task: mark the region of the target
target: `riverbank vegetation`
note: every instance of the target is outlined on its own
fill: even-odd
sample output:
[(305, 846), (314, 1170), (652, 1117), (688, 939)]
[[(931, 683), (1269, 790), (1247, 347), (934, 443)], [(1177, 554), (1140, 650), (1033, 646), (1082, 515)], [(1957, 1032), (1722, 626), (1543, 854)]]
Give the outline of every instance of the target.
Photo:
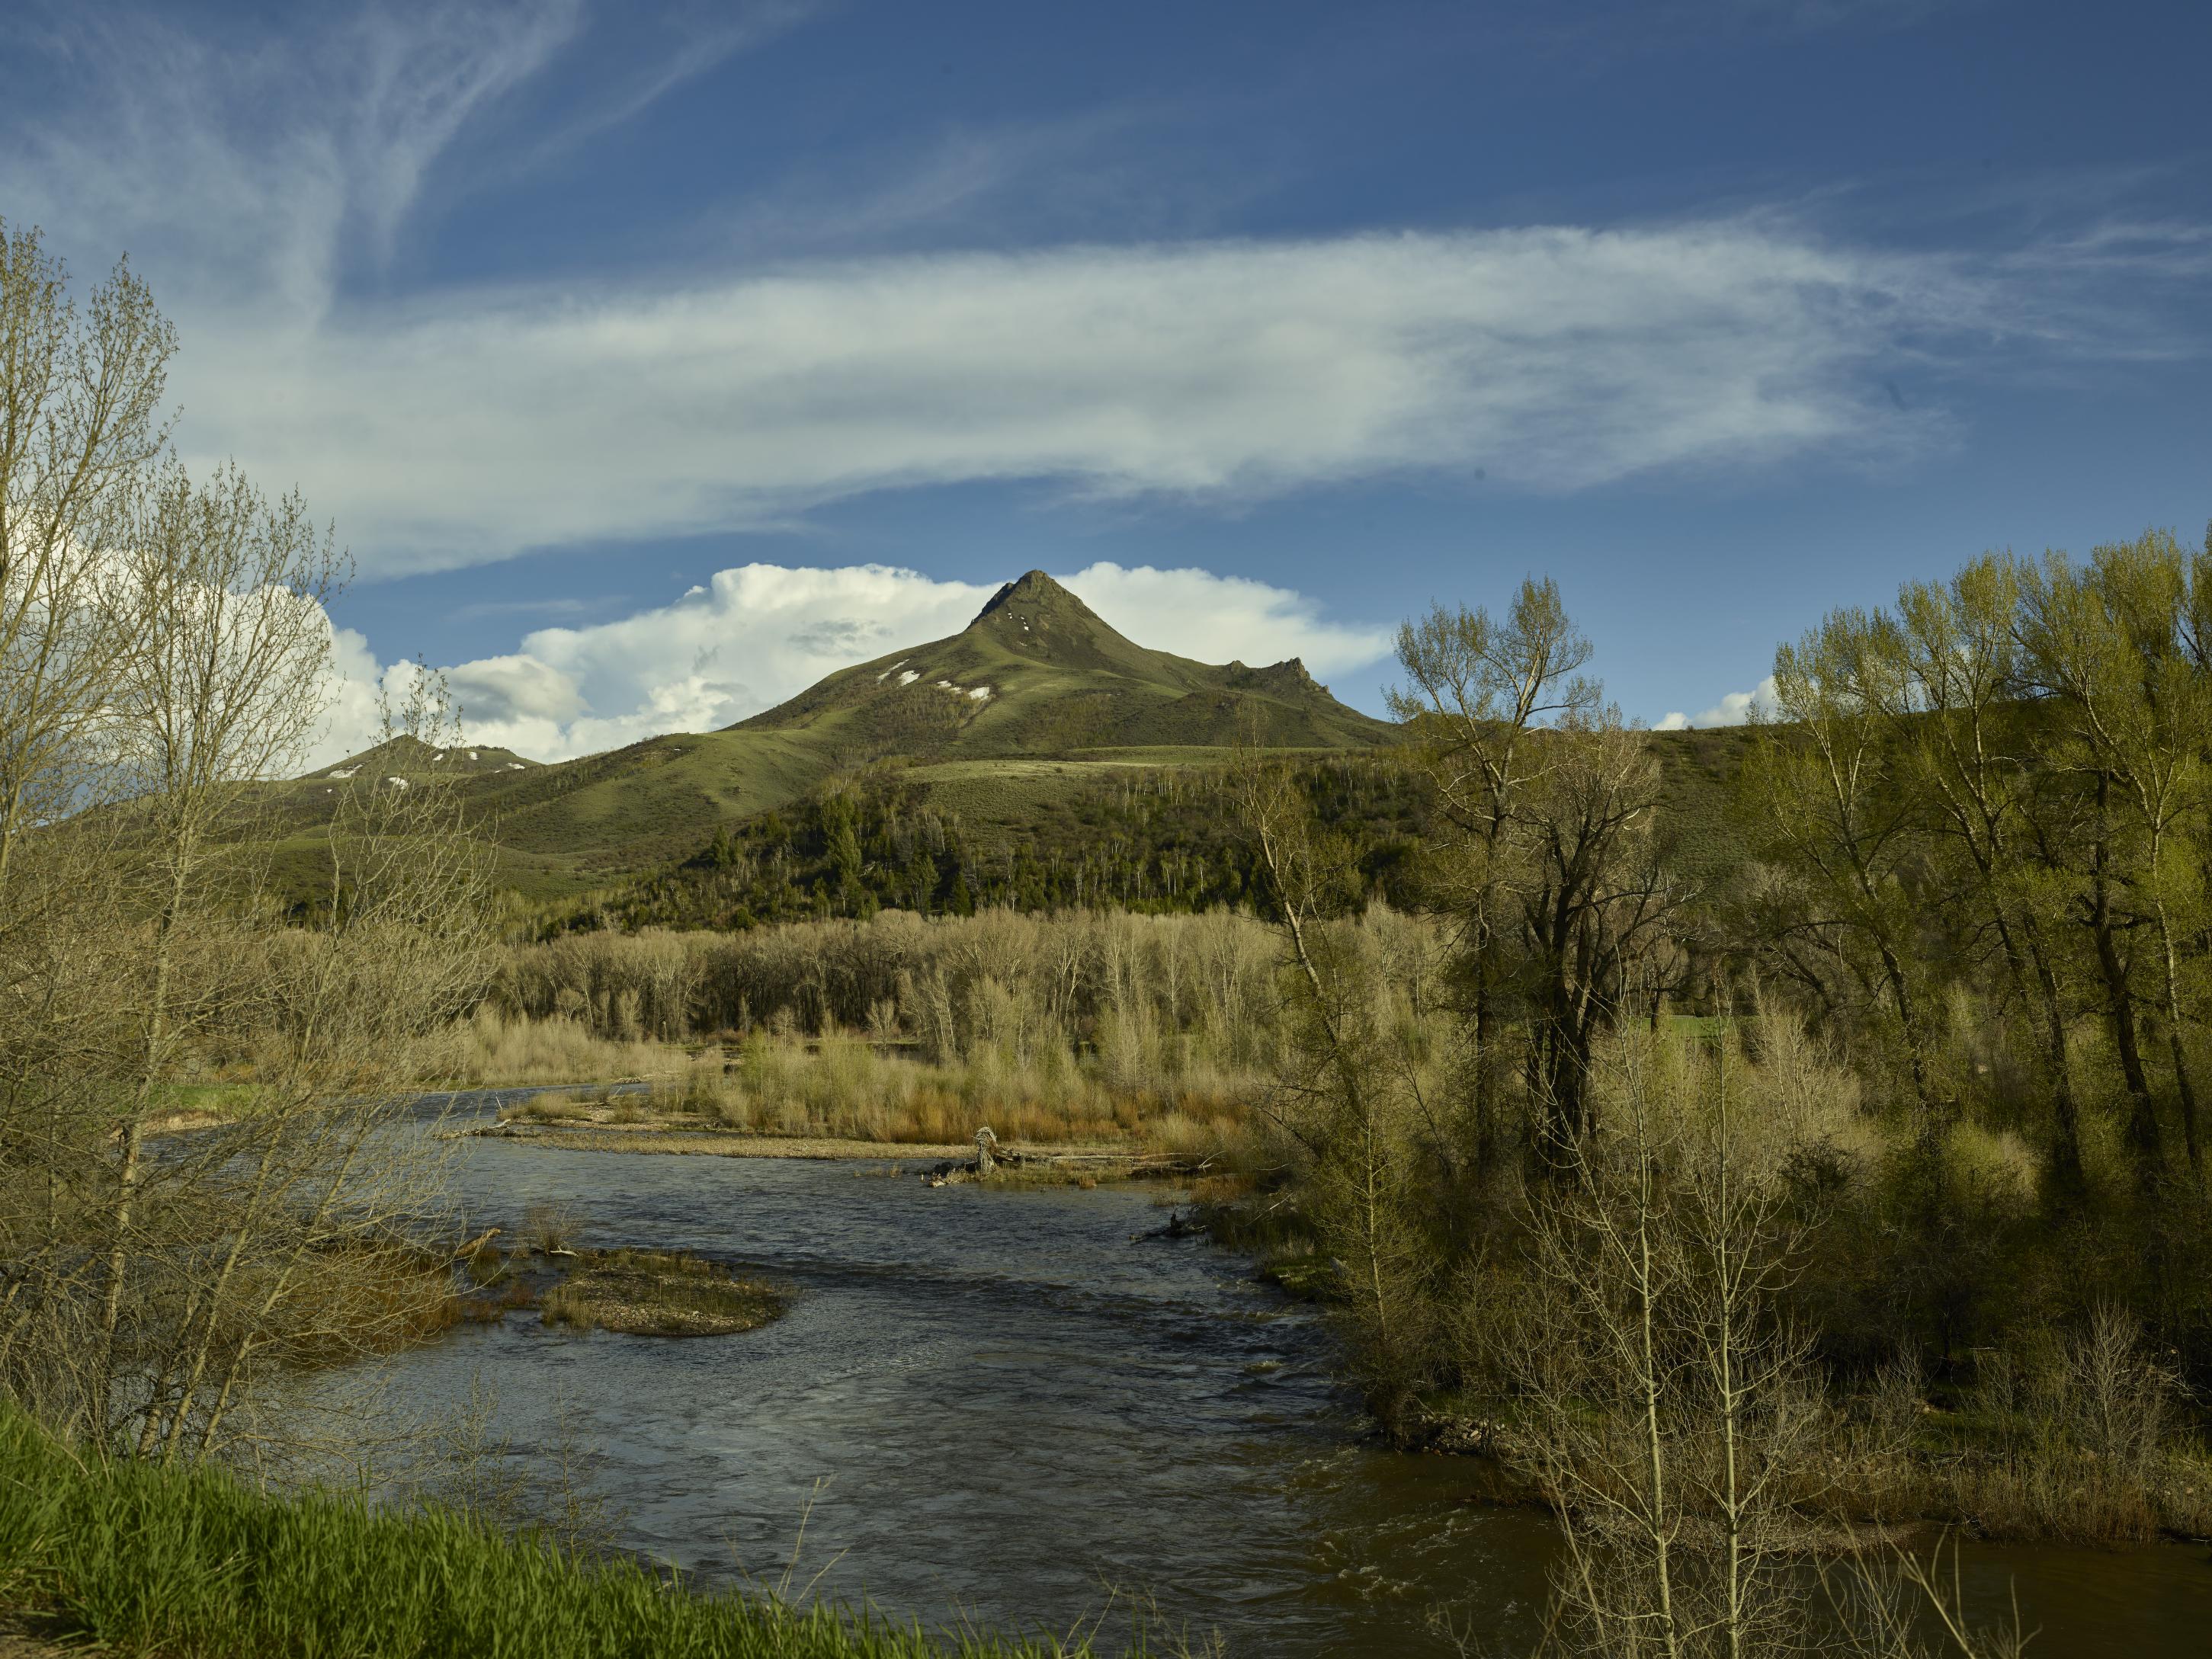
[(754, 1659), (1039, 1659), (1088, 1652), (1085, 1644), (940, 1637), (820, 1606), (798, 1609), (770, 1596), (708, 1591), (627, 1556), (581, 1557), (535, 1534), (507, 1533), (454, 1510), (376, 1510), (355, 1499), (315, 1492), (283, 1499), (257, 1491), (216, 1467), (116, 1458), (58, 1442), (14, 1410), (0, 1407), (0, 1605), (38, 1614), (41, 1633), (118, 1653), (229, 1659), (240, 1654), (405, 1655), (428, 1659), (471, 1659), (487, 1654), (574, 1656), (642, 1653)]
[(1263, 1211), (1289, 1249), (1323, 1261), (1354, 1370), (1382, 1423), (1405, 1440), (1455, 1416), (1551, 1502), (1571, 1546), (1559, 1590), (1566, 1631), (1588, 1651), (1771, 1640), (1791, 1619), (1786, 1559), (1822, 1520), (1882, 1523), (1936, 1516), (1999, 1534), (2123, 1541), (2212, 1534), (2202, 1393), (2212, 1376), (2212, 1263), (2196, 1098), (2211, 953), (2202, 878), (2212, 838), (2212, 674), (2203, 653), (2212, 562), (2157, 534), (2073, 562), (1982, 560), (1948, 584), (1908, 586), (1893, 613), (1838, 615), (1777, 658), (1778, 720), (1759, 729), (1738, 799), (1759, 861), (1701, 887), (1669, 868), (1650, 755), (1581, 672), (1589, 653), (1547, 582), (1526, 584), (1508, 617), (1441, 609), (1401, 635), (1401, 714), (1444, 826), (1423, 851), (1435, 951), (1390, 956), (1372, 924), (1335, 916), (1326, 896), (1336, 850), (1266, 757), (1249, 763), (1244, 809), (1267, 872), (1297, 1039), (1266, 1112), (1288, 1168)]
[(1006, 1139), (1043, 1143), (1133, 1141), (1176, 1152), (1236, 1140), (1248, 1101), (1267, 1087), (1285, 1035), (1271, 931), (1252, 916), (1022, 915), (1001, 912), (935, 921), (888, 910), (865, 922), (810, 922), (742, 933), (583, 933), (510, 951), (476, 1019), (456, 1028), (441, 1066), (452, 1075), (475, 1076), (534, 1052), (649, 1083), (649, 1091), (590, 1107), (550, 1097), (526, 1113), (548, 1121), (587, 1113), (614, 1123), (660, 1121), (779, 1135), (926, 1144), (969, 1142), (987, 1125)]

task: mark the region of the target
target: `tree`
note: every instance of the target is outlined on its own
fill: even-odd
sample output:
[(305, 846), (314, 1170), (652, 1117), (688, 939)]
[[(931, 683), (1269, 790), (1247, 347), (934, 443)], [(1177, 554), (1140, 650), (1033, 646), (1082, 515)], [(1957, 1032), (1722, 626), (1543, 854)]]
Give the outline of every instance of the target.
[(1872, 646), (1877, 625), (1863, 612), (1839, 611), (1796, 643), (1776, 653), (1774, 714), (1762, 723), (1747, 783), (1765, 823), (1771, 849), (1799, 885), (1793, 902), (1773, 916), (1767, 929), (1770, 949), (1786, 969), (1832, 1002), (1829, 968), (1838, 969), (1855, 1004), (1886, 1014), (1895, 1032), (1925, 1139), (1935, 1140), (1946, 1116), (1929, 1071), (1930, 1032), (1919, 963), (1926, 829), (1915, 792), (1899, 787), (1879, 714), (1898, 666)]
[(1593, 1044), (1613, 1022), (1673, 903), (1654, 857), (1652, 822), (1659, 793), (1659, 772), (1643, 733), (1623, 726), (1616, 709), (1607, 708), (1593, 715), (1571, 718), (1545, 736), (1547, 766), (1534, 783), (1524, 811), (1531, 857), (1519, 908), (1523, 980), (1531, 1026), (1529, 1069), (1543, 1147), (1555, 1158), (1595, 1129), (1589, 1101)]
[(1802, 1622), (1802, 1591), (1787, 1573), (1792, 1504), (1816, 1447), (1821, 1415), (1808, 1340), (1778, 1316), (1776, 1299), (1795, 1273), (1802, 1233), (1789, 1221), (1781, 1185), (1746, 1155), (1744, 1128), (1731, 1107), (1729, 1052), (1705, 1060), (1641, 1031), (1617, 1039), (1609, 1069), (1616, 1132), (1603, 1142), (1570, 1148), (1573, 1177), (1545, 1202), (1531, 1238), (1538, 1293), (1508, 1347), (1528, 1410), (1509, 1437), (1509, 1451), (1533, 1472), (1560, 1519), (1568, 1550), (1557, 1582), (1568, 1645), (1589, 1653), (1742, 1654), (1771, 1651)]
[[(325, 609), (344, 562), (295, 495), (272, 503), (234, 467), (196, 483), (165, 453), (155, 406), (170, 336), (142, 287), (120, 270), (77, 321), (33, 235), (0, 241), (0, 509), (7, 514), (0, 558), (0, 1390), (61, 1430), (146, 1455), (269, 1454), (284, 1438), (259, 1412), (268, 1382), (294, 1364), (374, 1350), (416, 1331), (445, 1297), (445, 1265), (405, 1243), (398, 1224), (434, 1207), (429, 1143), (390, 1133), (430, 1039), (483, 984), (488, 867), (450, 790), (435, 777), (354, 780), (329, 827), (327, 900), (299, 916), (273, 901), (260, 854), (291, 797), (282, 779), (322, 718), (331, 631)], [(457, 739), (436, 683), (418, 675), (386, 733)], [(167, 1121), (220, 1079), (223, 1122), (153, 1152)]]
[(1736, 1103), (1738, 1055), (1729, 1032), (1711, 1053), (1694, 1052), (1659, 1034), (1631, 1029), (1612, 1042), (1604, 1071), (1615, 1133), (1572, 1149), (1574, 1179), (1547, 1195), (1528, 1237), (1535, 1283), (1503, 1346), (1523, 1407), (1504, 1434), (1504, 1451), (1533, 1475), (1558, 1516), (1564, 1542), (1546, 1646), (1582, 1655), (1729, 1659), (1829, 1650), (1902, 1659), (1924, 1653), (1914, 1608), (1931, 1613), (1947, 1652), (2016, 1654), (2017, 1633), (1971, 1633), (1952, 1595), (1911, 1555), (1860, 1559), (1844, 1573), (1823, 1573), (1826, 1606), (1816, 1605), (1804, 1571), (1800, 1506), (1820, 1497), (1833, 1425), (1808, 1334), (1783, 1315), (1782, 1299), (1804, 1266), (1811, 1239), (1770, 1145)]
[(174, 336), (137, 276), (120, 264), (80, 313), (67, 297), (65, 270), (44, 250), (39, 233), (0, 224), (0, 896), (22, 836), (82, 806), (100, 780), (106, 684), (117, 656), (133, 641), (105, 596), (141, 515), (149, 469), (167, 439), (159, 407)]
[(2109, 1016), (2135, 1111), (2130, 1134), (2147, 1173), (2159, 1162), (2157, 1116), (2136, 1032), (2136, 991), (2119, 935), (2132, 926), (2148, 933), (2152, 1006), (2162, 1019), (2190, 1170), (2201, 1183), (2203, 1163), (2198, 1106), (2185, 1037), (2191, 1023), (2184, 941), (2201, 932), (2204, 918), (2203, 852), (2207, 843), (2208, 748), (2212, 746), (2212, 681), (2205, 659), (2208, 559), (2185, 556), (2171, 534), (2154, 531), (2133, 542), (2098, 547), (2086, 569), (2054, 555), (2022, 571), (2019, 631), (2027, 686), (2045, 701), (2057, 727), (2045, 763), (2083, 780), (2094, 801), (2094, 851), (2087, 890), (2079, 901), (2096, 944)]
[(1306, 1163), (1307, 1217), (1334, 1260), (1356, 1374), (1376, 1413), (1395, 1431), (1401, 1428), (1430, 1362), (1436, 1255), (1420, 1224), (1419, 1172), (1436, 1160), (1416, 1156), (1416, 1139), (1424, 1130), (1431, 1149), (1449, 1142), (1432, 1105), (1433, 1082), (1389, 976), (1352, 923), (1328, 920), (1328, 896), (1343, 863), (1341, 842), (1314, 833), (1308, 805), (1288, 765), (1268, 758), (1255, 739), (1238, 756), (1240, 805), (1282, 937), (1293, 1041), (1285, 1048), (1276, 1097), (1263, 1107)]
[(1525, 580), (1502, 623), (1483, 609), (1434, 607), (1425, 618), (1401, 627), (1396, 653), (1408, 683), (1387, 693), (1390, 711), (1405, 725), (1410, 753), (1434, 789), (1444, 831), (1427, 850), (1436, 906), (1452, 919), (1456, 933), (1470, 1027), (1475, 1164), (1486, 1169), (1501, 1148), (1498, 1092), (1505, 983), (1511, 971), (1517, 904), (1530, 885), (1528, 802), (1557, 757), (1540, 732), (1547, 721), (1569, 723), (1596, 710), (1600, 689), (1582, 675), (1591, 647), (1569, 618), (1554, 581)]
[(2050, 797), (2037, 788), (2033, 711), (2021, 697), (2022, 658), (2015, 632), (2021, 589), (2018, 568), (2010, 559), (1991, 556), (1971, 562), (1947, 584), (1909, 583), (1900, 590), (1895, 617), (1877, 618), (1868, 647), (1884, 666), (1863, 678), (1861, 690), (1887, 725), (1889, 742), (1902, 756), (1908, 777), (1933, 807), (1929, 825), (1954, 849), (1957, 890), (1980, 910), (1996, 944), (2014, 996), (2033, 1025), (2053, 1110), (2049, 1139), (2054, 1184), (2063, 1202), (2078, 1206), (2085, 1195), (2076, 1092), (2068, 1046), (2064, 944), (2054, 933), (2036, 854), (2065, 839), (2063, 829), (2039, 811)]

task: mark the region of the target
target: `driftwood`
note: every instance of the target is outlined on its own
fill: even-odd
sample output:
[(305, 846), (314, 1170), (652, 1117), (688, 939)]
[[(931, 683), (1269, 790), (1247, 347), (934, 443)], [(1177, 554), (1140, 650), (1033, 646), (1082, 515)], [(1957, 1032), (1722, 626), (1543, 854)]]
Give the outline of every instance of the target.
[(461, 1245), (454, 1254), (454, 1260), (463, 1260), (472, 1256), (501, 1232), (501, 1228), (495, 1226), (488, 1229), (476, 1237)]

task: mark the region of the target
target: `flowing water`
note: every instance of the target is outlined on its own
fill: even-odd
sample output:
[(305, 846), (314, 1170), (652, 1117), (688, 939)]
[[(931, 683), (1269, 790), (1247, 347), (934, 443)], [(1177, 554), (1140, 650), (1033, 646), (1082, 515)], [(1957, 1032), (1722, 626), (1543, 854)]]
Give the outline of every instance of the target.
[[(398, 1360), (398, 1387), (418, 1408), (465, 1397), (479, 1375), (492, 1387), (502, 1431), (543, 1454), (561, 1401), (573, 1440), (590, 1449), (586, 1480), (618, 1509), (623, 1544), (714, 1578), (781, 1578), (812, 1500), (790, 1585), (933, 1625), (1058, 1631), (1142, 1601), (1170, 1629), (1221, 1638), (1232, 1655), (1418, 1656), (1451, 1650), (1431, 1626), (1431, 1608), (1452, 1603), (1491, 1652), (1527, 1652), (1541, 1604), (1552, 1534), (1540, 1515), (1475, 1503), (1475, 1472), (1462, 1459), (1394, 1455), (1361, 1438), (1357, 1408), (1329, 1379), (1329, 1338), (1312, 1312), (1249, 1280), (1248, 1263), (1195, 1239), (1139, 1238), (1165, 1219), (1155, 1187), (997, 1190), (882, 1177), (875, 1164), (578, 1152), (481, 1139), (465, 1143), (459, 1182), (471, 1223), (514, 1228), (532, 1203), (562, 1202), (582, 1218), (586, 1243), (685, 1248), (783, 1282), (797, 1293), (787, 1317), (750, 1334), (684, 1340), (550, 1332), (528, 1316), (461, 1332)], [(2200, 1547), (2115, 1553), (1978, 1550), (1968, 1556), (1968, 1594), (1979, 1616), (1994, 1616), (2015, 1586), (2040, 1659), (2120, 1653), (2195, 1658), (2212, 1652), (2212, 1561)]]

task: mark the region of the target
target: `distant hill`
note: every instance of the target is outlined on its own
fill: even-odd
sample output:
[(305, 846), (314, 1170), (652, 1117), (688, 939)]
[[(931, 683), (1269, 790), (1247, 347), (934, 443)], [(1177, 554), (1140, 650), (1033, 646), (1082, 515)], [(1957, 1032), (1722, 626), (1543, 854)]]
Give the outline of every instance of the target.
[(969, 826), (985, 846), (1017, 836), (1038, 811), (1130, 770), (1218, 764), (1250, 732), (1268, 747), (1319, 754), (1364, 750), (1389, 741), (1393, 727), (1336, 701), (1295, 659), (1261, 668), (1206, 665), (1144, 647), (1124, 637), (1042, 571), (1006, 584), (962, 632), (834, 673), (783, 704), (719, 732), (670, 734), (575, 761), (541, 765), (501, 748), (463, 745), (438, 751), (405, 738), (349, 758), (288, 786), (295, 832), (283, 851), (307, 872), (321, 851), (313, 834), (323, 797), (347, 775), (464, 775), (468, 799), (495, 827), (505, 882), (532, 896), (550, 896), (608, 884), (690, 856), (722, 830), (803, 798), (832, 778), (883, 763), (899, 763), (915, 799)]
[(299, 779), (302, 784), (321, 780), (346, 781), (360, 776), (406, 779), (418, 775), (457, 775), (495, 776), (538, 769), (541, 763), (526, 758), (507, 749), (485, 745), (459, 745), (441, 750), (409, 736), (400, 736)]

